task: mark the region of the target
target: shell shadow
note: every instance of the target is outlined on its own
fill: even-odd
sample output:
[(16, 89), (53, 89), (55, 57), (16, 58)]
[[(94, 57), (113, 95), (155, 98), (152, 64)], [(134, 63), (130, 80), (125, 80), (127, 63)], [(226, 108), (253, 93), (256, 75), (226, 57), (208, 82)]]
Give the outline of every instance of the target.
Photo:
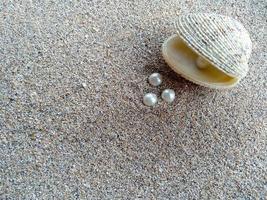
[(158, 73), (162, 74), (164, 80), (162, 86), (160, 87), (165, 88), (173, 88), (179, 91), (188, 92), (192, 93), (193, 90), (193, 92), (210, 93), (211, 89), (200, 86), (197, 85), (185, 79), (171, 69), (167, 64), (163, 58), (161, 50), (162, 42), (163, 44), (164, 40), (171, 36), (172, 34), (165, 31), (159, 31), (152, 34), (154, 35), (149, 34), (143, 33), (146, 37), (147, 38), (139, 43), (143, 44), (143, 46), (141, 45), (140, 51), (142, 51), (144, 55), (148, 56), (143, 67), (138, 70), (138, 73), (142, 73), (144, 76), (144, 73), (147, 77), (154, 72), (158, 72)]

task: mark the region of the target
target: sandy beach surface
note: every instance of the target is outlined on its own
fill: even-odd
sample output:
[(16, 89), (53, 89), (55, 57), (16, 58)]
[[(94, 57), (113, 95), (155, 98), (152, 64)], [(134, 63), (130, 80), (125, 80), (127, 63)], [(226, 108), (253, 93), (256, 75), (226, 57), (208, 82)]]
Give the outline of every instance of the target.
[[(267, 15), (266, 0), (198, 0), (164, 0), (144, 1), (95, 0), (37, 1), (33, 0), (17, 1), (0, 1), (0, 180), (0, 199), (165, 199), (214, 199), (265, 200), (267, 195), (267, 129), (266, 122), (267, 98), (266, 83), (267, 77), (266, 58), (267, 40), (266, 21)], [(166, 64), (161, 55), (161, 46), (164, 40), (175, 33), (174, 21), (177, 16), (189, 12), (213, 12), (231, 16), (241, 21), (250, 33), (253, 44), (253, 51), (249, 64), (250, 70), (246, 78), (234, 89), (219, 91), (197, 86), (175, 74)], [(143, 95), (147, 92), (154, 92), (159, 96), (164, 88), (174, 89), (176, 93), (176, 100), (170, 106), (161, 100), (154, 108), (144, 106), (142, 102)], [(152, 72), (160, 72), (163, 77), (163, 84), (159, 87), (151, 87), (146, 80)]]

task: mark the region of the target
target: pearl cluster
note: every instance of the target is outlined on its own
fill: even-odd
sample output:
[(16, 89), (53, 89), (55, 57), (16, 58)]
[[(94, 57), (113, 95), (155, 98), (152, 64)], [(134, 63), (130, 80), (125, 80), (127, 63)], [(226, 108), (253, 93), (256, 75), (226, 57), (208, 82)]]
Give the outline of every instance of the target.
[[(143, 103), (147, 106), (153, 106), (157, 103), (158, 99), (156, 94), (152, 93), (148, 93), (144, 95), (143, 99)], [(172, 103), (173, 102), (175, 98), (175, 94), (174, 90), (170, 89), (166, 89), (162, 91), (161, 97), (164, 101), (168, 103)], [(149, 76), (148, 81), (152, 86), (159, 86), (162, 82), (162, 76), (158, 73), (154, 73)]]

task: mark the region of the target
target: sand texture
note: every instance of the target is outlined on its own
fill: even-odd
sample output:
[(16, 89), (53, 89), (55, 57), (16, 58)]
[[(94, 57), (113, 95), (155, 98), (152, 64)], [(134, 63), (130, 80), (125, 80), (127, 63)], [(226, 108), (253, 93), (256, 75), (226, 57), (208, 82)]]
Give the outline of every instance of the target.
[[(182, 199), (212, 199), (265, 200), (267, 195), (267, 97), (266, 85), (267, 75), (266, 65), (267, 33), (266, 29), (267, 9), (266, 0), (195, 0), (128, 0), (86, 0), (23, 0), (19, 1), (1, 0), (0, 5), (0, 181), (0, 199), (124, 199)], [(174, 20), (179, 14), (196, 11), (203, 12), (208, 11), (232, 16), (242, 22), (250, 33), (253, 43), (253, 52), (249, 63), (250, 71), (237, 87), (229, 90), (218, 91), (198, 86), (178, 76), (166, 65), (161, 55), (161, 46), (164, 40), (175, 33)], [(145, 107), (142, 102), (143, 96), (146, 92), (154, 92), (159, 96), (164, 88), (173, 88), (176, 93), (176, 98), (172, 105), (167, 105), (161, 99), (155, 108)], [(153, 87), (148, 84), (147, 79), (152, 72), (160, 72), (164, 79), (161, 87)]]

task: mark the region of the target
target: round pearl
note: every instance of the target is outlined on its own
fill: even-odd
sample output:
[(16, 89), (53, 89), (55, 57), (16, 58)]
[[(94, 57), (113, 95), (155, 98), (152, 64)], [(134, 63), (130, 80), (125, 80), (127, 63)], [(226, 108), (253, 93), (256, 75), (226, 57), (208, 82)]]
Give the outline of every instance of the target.
[(162, 76), (158, 73), (154, 73), (150, 75), (148, 80), (151, 85), (155, 86), (159, 86), (162, 82)]
[(175, 94), (174, 90), (170, 89), (165, 89), (162, 93), (161, 97), (162, 97), (163, 100), (169, 103), (173, 102), (175, 98)]
[(149, 93), (145, 94), (145, 95), (143, 99), (143, 103), (148, 106), (154, 106), (157, 102), (157, 96), (153, 93)]
[(207, 67), (209, 64), (210, 63), (203, 58), (199, 56), (196, 61), (196, 64), (199, 69), (203, 69)]

